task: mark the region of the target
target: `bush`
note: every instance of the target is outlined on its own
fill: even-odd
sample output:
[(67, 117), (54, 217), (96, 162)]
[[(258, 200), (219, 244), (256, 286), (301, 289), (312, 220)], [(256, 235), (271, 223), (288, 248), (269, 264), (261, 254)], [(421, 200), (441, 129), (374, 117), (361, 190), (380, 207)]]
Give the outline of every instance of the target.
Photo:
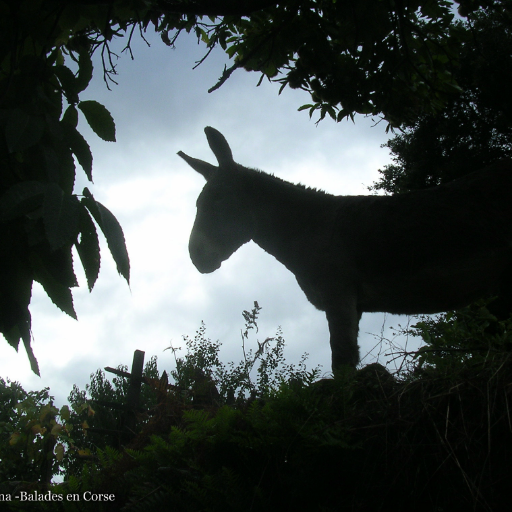
[[(165, 374), (151, 381), (158, 402), (128, 445), (118, 449), (107, 446), (97, 452), (97, 459), (86, 463), (81, 474), (51, 488), (55, 493), (115, 494), (115, 503), (80, 502), (62, 504), (62, 510), (186, 511), (261, 511), (274, 510), (363, 511), (432, 512), (446, 510), (457, 512), (506, 510), (509, 504), (510, 459), (512, 455), (512, 435), (508, 399), (512, 383), (512, 356), (507, 350), (511, 321), (499, 321), (479, 305), (443, 316), (438, 323), (424, 319), (412, 329), (419, 334), (429, 333), (429, 345), (412, 355), (410, 371), (393, 376), (379, 363), (337, 373), (333, 379), (314, 380), (318, 369), (311, 372), (284, 364), (279, 334), (253, 352), (248, 350), (240, 365), (223, 365), (218, 357), (220, 344), (208, 341), (203, 324), (192, 341), (186, 337), (187, 353), (176, 361), (176, 384), (169, 385)], [(245, 312), (244, 350), (249, 332), (256, 327), (259, 305), (250, 312)], [(237, 380), (228, 375), (230, 368), (239, 368)], [(237, 397), (232, 404), (229, 398), (235, 385)], [(40, 510), (50, 510), (49, 505), (39, 504)], [(54, 503), (51, 510), (60, 510)]]

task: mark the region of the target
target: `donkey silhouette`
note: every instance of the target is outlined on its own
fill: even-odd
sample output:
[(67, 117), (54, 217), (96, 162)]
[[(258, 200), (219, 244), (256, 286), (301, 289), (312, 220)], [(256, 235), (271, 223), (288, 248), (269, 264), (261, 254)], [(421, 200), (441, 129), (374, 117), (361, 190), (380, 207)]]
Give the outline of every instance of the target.
[(460, 308), (479, 298), (496, 295), (506, 297), (508, 305), (512, 296), (512, 165), (510, 161), (502, 161), (443, 185), (393, 196), (338, 196), (287, 182), (258, 170), (247, 168), (234, 162), (230, 147), (222, 134), (213, 128), (205, 127), (209, 145), (218, 162), (218, 166), (190, 157), (181, 151), (177, 154), (208, 181), (197, 199), (197, 214), (189, 241), (190, 259), (201, 273), (213, 272), (242, 245), (252, 240), (292, 271), (310, 303), (325, 312), (329, 325), (333, 372), (343, 365), (355, 366), (359, 363), (358, 326), (362, 312), (387, 312), (397, 314), (435, 313)]

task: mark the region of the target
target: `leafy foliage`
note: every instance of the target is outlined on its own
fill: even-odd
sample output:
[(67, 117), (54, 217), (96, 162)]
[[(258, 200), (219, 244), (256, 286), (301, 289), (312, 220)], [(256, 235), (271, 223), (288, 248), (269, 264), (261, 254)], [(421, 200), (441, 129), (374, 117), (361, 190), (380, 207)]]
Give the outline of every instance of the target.
[[(224, 406), (203, 409), (181, 403), (179, 396), (172, 391), (167, 398), (166, 413), (147, 425), (124, 454), (107, 450), (102, 453), (102, 461), (86, 484), (94, 492), (115, 492), (118, 507), (127, 510), (255, 510), (306, 509), (332, 511), (341, 509), (362, 510), (432, 511), (437, 509), (494, 511), (503, 509), (509, 503), (507, 481), (510, 475), (511, 435), (508, 417), (506, 389), (510, 382), (510, 357), (502, 352), (500, 357), (476, 367), (462, 365), (454, 372), (432, 368), (430, 372), (397, 379), (376, 363), (361, 370), (307, 385), (293, 381), (282, 385), (277, 393), (264, 400), (250, 400), (236, 407)], [(62, 484), (60, 492), (66, 492), (66, 484)]]
[(461, 95), (449, 101), (445, 108), (436, 115), (422, 115), (407, 127), (406, 131), (389, 140), (386, 145), (394, 157), (394, 163), (381, 170), (381, 180), (371, 188), (391, 193), (399, 193), (443, 183), (482, 168), (498, 159), (512, 157), (512, 128), (510, 122), (512, 114), (512, 104), (508, 86), (512, 79), (512, 21), (505, 16), (492, 10), (486, 10), (475, 14), (471, 22), (460, 23), (461, 30), (471, 33), (472, 37), (462, 47), (460, 65), (454, 75), (464, 91)]
[[(300, 88), (310, 93), (313, 103), (301, 106), (301, 110), (309, 109), (311, 115), (317, 110), (322, 120), (327, 114), (337, 121), (357, 114), (382, 114), (389, 123), (396, 126), (422, 111), (437, 111), (451, 95), (461, 91), (453, 76), (453, 70), (457, 66), (459, 46), (465, 37), (453, 23), (452, 3), (443, 0), (433, 1), (410, 0), (398, 3), (389, 1), (367, 0), (356, 3), (344, 0), (291, 0), (284, 2), (248, 2), (236, 9), (212, 8), (212, 15), (226, 15), (220, 22), (211, 15), (211, 24), (197, 21), (196, 33), (211, 48), (219, 44), (234, 61), (232, 67), (225, 70), (219, 82), (211, 91), (223, 84), (237, 67), (260, 72), (264, 78), (281, 83), (281, 87)], [(461, 2), (461, 11), (467, 16), (480, 7), (481, 2)], [(492, 1), (492, 8), (503, 9)], [(200, 4), (194, 13), (201, 14)], [(162, 27), (167, 32), (174, 26)]]
[[(75, 176), (75, 158), (92, 182), (92, 155), (88, 144), (77, 130), (78, 110), (82, 112), (94, 132), (104, 140), (115, 141), (115, 128), (113, 120), (105, 108), (93, 100), (81, 100), (80, 95), (87, 87), (92, 76), (91, 43), (82, 31), (101, 20), (100, 8), (90, 13), (85, 24), (74, 4), (58, 7), (57, 2), (26, 0), (22, 2), (8, 1), (0, 3), (0, 161), (0, 331), (15, 349), (23, 339), (34, 373), (40, 373), (30, 345), (31, 316), (28, 310), (33, 280), (40, 283), (54, 304), (71, 317), (76, 318), (71, 291), (78, 284), (73, 270), (72, 247), (76, 246), (91, 290), (94, 285), (100, 268), (99, 244), (93, 217), (104, 233), (120, 274), (129, 280), (129, 262), (122, 231), (114, 216), (96, 200), (86, 188), (81, 199), (73, 191)], [(79, 66), (75, 74), (66, 64), (66, 58)]]
[[(257, 350), (250, 349), (246, 351), (246, 343), (250, 342), (250, 331), (258, 332), (257, 321), (261, 308), (255, 300), (252, 311), (244, 310), (242, 314), (246, 322), (241, 334), (244, 359), (237, 364), (230, 362), (226, 365), (220, 361), (219, 355), (221, 343), (212, 341), (206, 337), (206, 329), (203, 322), (192, 340), (184, 335), (187, 353), (183, 358), (176, 358), (176, 369), (170, 373), (178, 386), (184, 389), (195, 388), (195, 397), (199, 392), (200, 383), (213, 390), (212, 385), (215, 389), (215, 399), (218, 404), (233, 403), (236, 399), (243, 401), (247, 396), (258, 397), (267, 397), (277, 390), (282, 383), (291, 379), (305, 383), (312, 383), (320, 373), (320, 366), (309, 372), (306, 369), (307, 353), (303, 354), (297, 366), (284, 363), (284, 351), (285, 341), (279, 328), (275, 337), (268, 337), (261, 343), (256, 339)], [(253, 382), (254, 374), (256, 372), (256, 382)], [(177, 349), (170, 347), (176, 354)]]
[(402, 329), (399, 334), (421, 338), (425, 343), (418, 351), (410, 353), (402, 353), (398, 351), (395, 355), (410, 360), (413, 364), (413, 375), (433, 371), (440, 373), (444, 371), (454, 373), (467, 366), (481, 366), (496, 358), (500, 360), (504, 354), (510, 351), (512, 347), (512, 316), (501, 319), (497, 318), (488, 308), (492, 308), (496, 299), (478, 301), (466, 307), (456, 311), (451, 311), (433, 316), (422, 315), (418, 317), (418, 321), (408, 329)]
[[(442, 331), (443, 340), (430, 330), (430, 335), (440, 340), (437, 352), (420, 350), (410, 371), (394, 377), (378, 364), (370, 365), (359, 371), (336, 375), (334, 380), (302, 381), (290, 375), (268, 394), (258, 399), (240, 399), (233, 405), (223, 405), (220, 394), (206, 402), (191, 401), (181, 387), (172, 386), (161, 399), (156, 413), (122, 455), (115, 451), (102, 453), (100, 470), (88, 484), (96, 492), (114, 489), (125, 510), (143, 511), (149, 509), (186, 511), (209, 510), (267, 510), (290, 509), (338, 510), (341, 504), (349, 510), (418, 510), (426, 512), (440, 508), (454, 510), (498, 510), (508, 502), (507, 479), (511, 446), (506, 390), (510, 377), (510, 323), (497, 323), (482, 305), (479, 325), (458, 320)], [(181, 364), (201, 364), (203, 375), (220, 376), (217, 382), (222, 382), (217, 343), (208, 351), (203, 325), (194, 340), (189, 340), (188, 351)], [(242, 335), (257, 329), (258, 306), (256, 302), (252, 311), (243, 311), (246, 322)], [(453, 347), (466, 347), (461, 358), (451, 356)]]
[[(81, 474), (84, 466), (84, 461), (93, 460), (98, 456), (98, 450), (104, 449), (108, 446), (115, 447), (120, 446), (121, 435), (125, 416), (120, 410), (113, 409), (107, 406), (106, 402), (125, 404), (129, 386), (129, 380), (125, 377), (116, 375), (110, 381), (103, 370), (99, 369), (90, 376), (91, 382), (85, 386), (85, 390), (81, 390), (75, 384), (68, 398), (71, 408), (70, 422), (73, 426), (75, 449), (68, 452), (61, 465), (67, 478), (75, 474)], [(143, 386), (141, 390), (140, 403), (141, 410), (148, 410), (155, 406), (156, 398), (154, 390), (148, 386)], [(156, 355), (145, 364), (142, 377), (149, 379), (158, 380), (159, 376)], [(135, 427), (139, 429), (146, 419), (144, 415), (140, 415)], [(127, 372), (129, 367), (120, 364), (117, 369)], [(101, 433), (96, 433), (88, 429), (92, 427), (105, 431)]]
[(59, 473), (59, 466), (64, 456), (66, 449), (72, 442), (73, 426), (70, 421), (70, 408), (66, 405), (59, 410), (53, 404), (53, 399), (46, 388), (38, 392), (27, 392), (17, 383), (0, 379), (0, 461), (0, 494), (15, 492), (15, 485), (23, 485), (23, 482), (38, 482), (44, 486), (49, 483), (54, 475)]
[[(198, 402), (196, 381), (189, 379), (190, 389), (168, 384), (166, 374), (158, 376), (154, 357), (146, 368), (155, 377), (148, 380), (147, 392), (158, 398), (148, 417), (138, 425), (139, 433), (123, 448), (97, 444), (94, 457), (81, 461), (81, 470), (68, 472), (65, 482), (44, 487), (35, 482), (23, 484), (25, 489), (51, 492), (59, 496), (76, 495), (80, 500), (45, 503), (15, 503), (13, 510), (69, 511), (106, 510), (161, 510), (192, 511), (287, 510), (385, 510), (430, 512), (441, 509), (458, 511), (479, 510), (488, 512), (505, 509), (509, 501), (510, 458), (512, 451), (508, 396), (512, 372), (510, 352), (511, 320), (499, 323), (481, 303), (478, 320), (454, 312), (445, 322), (413, 327), (429, 338), (430, 350), (419, 350), (409, 370), (394, 376), (378, 363), (314, 382), (288, 374), (264, 395), (265, 387), (253, 386), (262, 396), (240, 397), (229, 406), (220, 394)], [(188, 339), (188, 353), (181, 359), (182, 369), (200, 365), (199, 381), (207, 375), (220, 386), (224, 379), (218, 357), (219, 343), (209, 344), (202, 325), (193, 341)], [(121, 400), (126, 392), (124, 378), (110, 384), (99, 371), (90, 378), (89, 394)], [(4, 406), (1, 420), (17, 415), (10, 406), (13, 395), (23, 404), (27, 394), (12, 384), (8, 393), (0, 393)], [(242, 336), (257, 330), (258, 304), (250, 311), (244, 311), (245, 326)], [(115, 496), (114, 502), (84, 501), (84, 493)], [(42, 406), (40, 413), (48, 410), (46, 390), (36, 395)], [(62, 408), (61, 418), (70, 413), (64, 429), (71, 431), (74, 413)], [(72, 394), (74, 406), (86, 396), (75, 387)], [(38, 474), (30, 464), (26, 476), (38, 480)], [(84, 425), (72, 430), (75, 441)], [(37, 421), (28, 422), (28, 428), (39, 427)], [(26, 423), (37, 412), (20, 418)], [(16, 461), (22, 470), (27, 459)], [(260, 373), (265, 374), (272, 366), (264, 366)], [(251, 377), (240, 372), (242, 382)], [(2, 460), (10, 461), (4, 448)], [(176, 373), (184, 378), (188, 372)]]

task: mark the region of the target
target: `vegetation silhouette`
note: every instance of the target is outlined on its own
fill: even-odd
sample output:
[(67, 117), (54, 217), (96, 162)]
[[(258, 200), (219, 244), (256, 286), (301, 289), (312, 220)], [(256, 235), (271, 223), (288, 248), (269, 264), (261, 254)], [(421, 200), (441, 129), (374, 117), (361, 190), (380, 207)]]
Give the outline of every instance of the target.
[[(40, 408), (18, 407), (12, 389), (22, 402), (26, 397), (16, 388), (0, 387), (0, 401), (11, 404), (2, 417), (0, 455), (3, 460), (1, 489), (4, 497), (15, 492), (79, 496), (77, 502), (4, 502), (8, 510), (55, 511), (125, 511), (275, 510), (290, 509), (335, 511), (386, 510), (430, 512), (441, 509), (459, 511), (475, 510), (488, 512), (505, 509), (509, 502), (510, 458), (511, 454), (508, 390), (512, 383), (512, 360), (509, 348), (512, 342), (512, 320), (498, 322), (481, 303), (478, 315), (451, 315), (433, 338), (430, 330), (419, 324), (415, 333), (425, 337), (426, 347), (416, 354), (401, 354), (409, 362), (394, 376), (380, 364), (371, 364), (358, 371), (339, 372), (334, 379), (318, 379), (318, 372), (280, 364), (282, 371), (270, 372), (272, 365), (263, 365), (252, 385), (247, 385), (246, 361), (252, 361), (262, 344), (252, 341), (255, 351), (248, 350), (242, 364), (223, 367), (218, 357), (220, 344), (207, 339), (203, 325), (193, 339), (186, 338), (188, 349), (171, 375), (177, 375), (188, 386), (169, 385), (166, 372), (156, 372), (156, 359), (151, 360), (152, 383), (146, 388), (147, 413), (141, 415), (137, 433), (127, 445), (113, 447), (97, 436), (83, 437), (83, 421), (95, 422), (87, 408), (95, 404), (75, 402), (60, 431), (67, 433), (65, 458), (74, 459), (62, 483), (48, 484), (40, 479), (37, 465), (14, 483), (10, 477), (15, 466), (23, 470), (33, 453), (43, 454), (44, 439), (53, 433), (32, 427), (39, 424), (48, 394), (39, 395)], [(26, 443), (8, 442), (12, 426), (41, 439), (18, 459), (8, 455), (26, 447)], [(96, 373), (91, 381), (99, 392), (122, 399), (124, 386), (120, 379), (111, 389)], [(245, 332), (256, 333), (259, 305), (247, 312)], [(269, 341), (258, 358), (285, 362)], [(85, 496), (114, 496), (114, 502), (84, 501)], [(253, 391), (231, 399), (231, 385)], [(84, 438), (92, 444), (87, 457), (82, 457), (79, 449)], [(243, 369), (226, 385), (233, 367)], [(205, 381), (218, 393), (203, 393)]]

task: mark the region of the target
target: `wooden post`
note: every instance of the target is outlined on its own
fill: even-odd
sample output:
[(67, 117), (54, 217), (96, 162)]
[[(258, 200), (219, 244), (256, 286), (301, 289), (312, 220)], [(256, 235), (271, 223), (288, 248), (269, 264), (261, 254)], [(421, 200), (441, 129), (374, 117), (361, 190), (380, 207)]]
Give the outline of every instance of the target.
[(133, 438), (135, 434), (136, 415), (139, 407), (144, 361), (145, 351), (135, 350), (133, 359), (126, 404), (129, 410), (126, 412), (124, 426), (123, 442), (126, 442)]

